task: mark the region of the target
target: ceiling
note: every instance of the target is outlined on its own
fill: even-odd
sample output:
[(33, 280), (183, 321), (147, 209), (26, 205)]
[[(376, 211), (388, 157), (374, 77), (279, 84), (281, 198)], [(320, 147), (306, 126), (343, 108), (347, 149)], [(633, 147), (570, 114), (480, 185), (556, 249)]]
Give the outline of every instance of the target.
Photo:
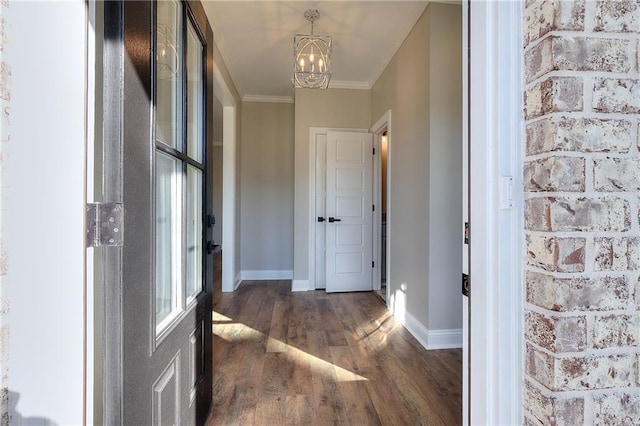
[(306, 9), (317, 9), (320, 13), (320, 19), (314, 23), (314, 34), (332, 36), (332, 76), (330, 88), (370, 89), (389, 62), (427, 5), (428, 0), (398, 1), (339, 1), (335, 0), (315, 1), (230, 1), (204, 0), (203, 4), (214, 31), (214, 38), (242, 100), (251, 101), (293, 102), (294, 89), (291, 82), (293, 67), (293, 34), (311, 33), (311, 24), (302, 16)]

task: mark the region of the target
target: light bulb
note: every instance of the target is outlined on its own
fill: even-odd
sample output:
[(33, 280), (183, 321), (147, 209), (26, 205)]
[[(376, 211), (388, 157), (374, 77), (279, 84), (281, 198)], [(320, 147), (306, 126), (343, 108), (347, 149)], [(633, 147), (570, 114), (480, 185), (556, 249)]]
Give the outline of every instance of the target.
[(300, 68), (303, 72), (304, 70), (304, 68), (305, 62), (303, 58), (301, 58), (299, 62), (300, 66)]
[(322, 72), (322, 68), (324, 63), (322, 59), (319, 59), (318, 66), (319, 64), (319, 71)]
[(309, 59), (312, 64), (314, 61), (315, 56), (314, 56), (313, 52), (309, 55)]

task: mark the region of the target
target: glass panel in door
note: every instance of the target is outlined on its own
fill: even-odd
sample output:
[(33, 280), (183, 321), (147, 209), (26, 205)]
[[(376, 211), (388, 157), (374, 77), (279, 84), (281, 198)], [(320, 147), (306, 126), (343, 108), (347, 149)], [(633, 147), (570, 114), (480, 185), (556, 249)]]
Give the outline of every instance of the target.
[(187, 304), (202, 290), (202, 279), (203, 275), (202, 266), (202, 259), (203, 253), (202, 246), (203, 242), (202, 237), (203, 229), (202, 224), (203, 174), (201, 170), (189, 165), (187, 169), (187, 246), (186, 261), (187, 265), (186, 290)]
[(180, 202), (180, 176), (181, 170), (179, 162), (174, 158), (157, 150), (156, 155), (156, 325), (159, 329), (163, 323), (170, 319), (179, 308), (179, 295), (181, 271), (180, 264), (181, 257), (180, 248), (181, 213)]
[(181, 107), (182, 103), (181, 62), (182, 49), (181, 40), (181, 5), (174, 1), (158, 1), (157, 6), (156, 47), (156, 140), (178, 150), (182, 150), (181, 137)]
[(186, 55), (187, 91), (187, 155), (198, 162), (203, 164), (203, 125), (202, 121), (203, 111), (203, 47), (192, 23), (188, 20), (187, 29)]

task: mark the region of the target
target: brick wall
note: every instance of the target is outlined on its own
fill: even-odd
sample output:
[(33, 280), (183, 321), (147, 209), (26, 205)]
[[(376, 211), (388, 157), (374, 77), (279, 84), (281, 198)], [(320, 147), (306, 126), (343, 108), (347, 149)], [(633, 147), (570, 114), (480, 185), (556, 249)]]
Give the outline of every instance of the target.
[(574, 425), (579, 424), (640, 425), (640, 155), (639, 151), (640, 97), (640, 4), (635, 1), (526, 0), (524, 17), (524, 41), (526, 143), (524, 172), (526, 261), (525, 344), (525, 423), (529, 425)]

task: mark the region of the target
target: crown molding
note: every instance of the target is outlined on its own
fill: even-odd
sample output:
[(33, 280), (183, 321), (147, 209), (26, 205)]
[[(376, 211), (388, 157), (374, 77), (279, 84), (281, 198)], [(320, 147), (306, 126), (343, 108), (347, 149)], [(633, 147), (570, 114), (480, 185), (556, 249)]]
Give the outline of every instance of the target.
[(241, 98), (243, 102), (254, 102), (277, 103), (294, 103), (293, 97), (285, 96), (274, 96), (252, 95), (245, 95)]
[(337, 81), (331, 80), (329, 86), (330, 89), (344, 89), (365, 90), (369, 90), (373, 87), (369, 82), (359, 81)]

